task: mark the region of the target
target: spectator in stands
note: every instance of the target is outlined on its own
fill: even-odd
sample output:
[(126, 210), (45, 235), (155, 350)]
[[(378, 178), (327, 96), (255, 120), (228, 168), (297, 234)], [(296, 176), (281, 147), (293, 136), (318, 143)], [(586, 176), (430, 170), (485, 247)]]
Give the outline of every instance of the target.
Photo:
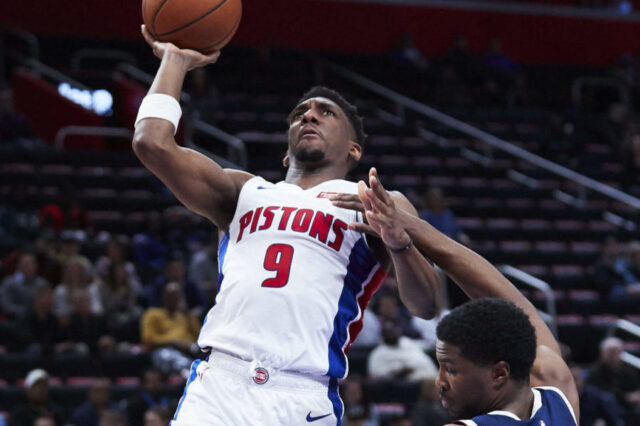
[(443, 61), (444, 65), (450, 66), (455, 70), (457, 75), (461, 77), (463, 81), (470, 83), (478, 81), (478, 77), (483, 74), (479, 72), (480, 68), (480, 62), (477, 56), (470, 52), (468, 48), (467, 37), (461, 34), (459, 34), (453, 37), (452, 45), (449, 49)]
[(382, 331), (383, 343), (374, 349), (370, 354), (368, 360), (368, 375), (373, 378), (380, 379), (405, 379), (411, 381), (437, 377), (438, 372), (437, 368), (431, 358), (425, 354), (419, 344), (409, 338), (402, 336), (401, 329), (397, 323), (388, 320), (382, 322)]
[[(127, 417), (121, 412), (117, 410), (105, 410), (101, 415), (100, 419), (99, 426), (128, 426)], [(143, 423), (129, 423), (129, 425), (140, 425)]]
[(86, 401), (82, 404), (74, 409), (71, 418), (71, 423), (78, 426), (99, 426), (101, 416), (104, 411), (110, 409), (112, 410), (116, 408), (115, 404), (110, 401), (110, 380), (106, 378), (95, 378), (92, 383), (89, 389)]
[(386, 321), (390, 321), (400, 327), (401, 334), (413, 338), (420, 338), (420, 334), (412, 325), (411, 317), (404, 307), (399, 303), (399, 296), (396, 288), (383, 287), (379, 292), (376, 299), (377, 314), (380, 324)]
[(3, 202), (0, 206), (0, 237), (5, 239), (9, 237), (23, 239), (31, 239), (35, 237), (39, 228), (39, 220), (36, 211), (30, 206), (30, 195), (26, 184), (19, 182), (13, 182), (1, 190), (5, 193), (0, 192)]
[(424, 207), (419, 213), (420, 217), (428, 222), (435, 228), (449, 237), (463, 244), (467, 245), (471, 242), (469, 238), (458, 225), (456, 216), (448, 206), (441, 187), (433, 187), (428, 189), (424, 198)]
[(32, 303), (34, 295), (37, 289), (49, 285), (42, 277), (37, 275), (38, 269), (37, 259), (34, 253), (30, 252), (21, 253), (18, 263), (18, 269), (14, 274), (5, 278), (0, 286), (0, 302), (1, 312), (13, 319), (17, 319), (25, 314), (27, 309)]
[(183, 206), (179, 205), (168, 207), (163, 213), (164, 221), (166, 230), (165, 235), (165, 240), (171, 254), (177, 252), (183, 253), (190, 253), (189, 243), (195, 238), (197, 238), (200, 232), (195, 226), (198, 216), (193, 213)]
[(27, 117), (23, 114), (16, 111), (14, 103), (13, 90), (7, 86), (0, 88), (0, 142), (4, 145), (10, 144), (15, 145), (32, 146), (33, 130)]
[(440, 426), (449, 423), (451, 419), (447, 411), (441, 404), (438, 389), (435, 383), (435, 379), (427, 379), (423, 381), (419, 400), (414, 407), (412, 413), (412, 418), (413, 426)]
[(502, 52), (502, 43), (500, 39), (494, 38), (489, 41), (488, 46), (483, 58), (485, 65), (493, 71), (497, 71), (500, 75), (511, 76), (517, 73), (521, 68), (510, 58)]
[(149, 308), (144, 314), (141, 321), (141, 337), (142, 343), (158, 348), (167, 346), (175, 348), (186, 354), (191, 354), (194, 343), (197, 339), (200, 328), (200, 321), (194, 315), (187, 311), (181, 292), (181, 286), (176, 282), (170, 282), (165, 286), (163, 296), (163, 308)]
[(164, 226), (162, 216), (157, 212), (153, 211), (148, 213), (147, 223), (148, 227), (146, 231), (142, 233), (135, 234), (133, 238), (133, 251), (136, 264), (142, 266), (151, 268), (159, 272), (165, 265), (168, 250), (164, 240)]
[(613, 284), (609, 293), (609, 300), (613, 305), (616, 311), (623, 313), (628, 309), (634, 310), (640, 300), (640, 241), (632, 241), (627, 245), (625, 256), (616, 261), (616, 270), (622, 277), (622, 281)]
[(421, 50), (415, 46), (414, 37), (412, 33), (404, 33), (400, 38), (395, 48), (391, 52), (391, 62), (394, 67), (401, 71), (418, 74), (427, 71), (429, 67), (429, 61)]
[(88, 212), (82, 208), (75, 198), (75, 191), (69, 184), (65, 184), (62, 189), (58, 201), (46, 205), (39, 211), (40, 225), (45, 228), (53, 229), (56, 233), (65, 230), (76, 230), (91, 231), (92, 225)]
[(54, 313), (63, 323), (67, 322), (73, 310), (72, 303), (72, 297), (75, 290), (86, 289), (90, 298), (91, 308), (91, 312), (95, 314), (103, 314), (103, 307), (100, 298), (98, 283), (92, 275), (91, 266), (90, 262), (83, 256), (73, 256), (66, 261), (64, 265), (62, 281), (54, 290), (54, 304), (53, 309)]
[(572, 366), (571, 371), (574, 378), (579, 395), (580, 405), (580, 426), (595, 426), (603, 421), (610, 426), (624, 426), (624, 412), (618, 403), (614, 395), (608, 392), (602, 391), (598, 387), (584, 383), (584, 370), (577, 366)]
[(51, 416), (47, 415), (45, 416), (41, 416), (37, 418), (34, 422), (34, 426), (56, 426), (55, 419)]
[(143, 373), (142, 380), (142, 389), (140, 393), (126, 400), (125, 404), (128, 421), (130, 425), (140, 425), (144, 424), (145, 414), (148, 409), (159, 406), (166, 408), (170, 408), (170, 402), (168, 398), (163, 395), (164, 378), (161, 371), (153, 368), (147, 370)]
[(109, 279), (109, 274), (113, 272), (111, 268), (115, 265), (122, 265), (126, 274), (126, 279), (133, 288), (141, 289), (141, 284), (134, 264), (132, 262), (125, 260), (124, 248), (123, 244), (115, 237), (111, 237), (107, 242), (105, 246), (104, 254), (98, 258), (95, 264), (97, 275), (101, 280), (106, 281)]
[(29, 372), (25, 379), (24, 386), (26, 390), (27, 403), (19, 406), (12, 410), (9, 419), (9, 426), (33, 426), (36, 420), (40, 417), (45, 417), (49, 416), (55, 418), (55, 426), (63, 426), (64, 422), (64, 418), (62, 409), (53, 403), (49, 397), (49, 375), (44, 369), (34, 369)]
[(341, 384), (341, 394), (344, 405), (344, 418), (349, 426), (354, 422), (358, 420), (366, 420), (370, 419), (370, 406), (363, 390), (363, 378), (356, 375), (350, 375)]
[(625, 282), (625, 277), (621, 270), (624, 268), (624, 260), (621, 256), (620, 244), (615, 237), (607, 237), (603, 246), (601, 255), (595, 265), (594, 272), (594, 281), (599, 291), (604, 299), (608, 298), (612, 288), (622, 285), (623, 286)]
[(131, 333), (136, 328), (142, 314), (142, 308), (138, 302), (143, 292), (141, 285), (127, 270), (127, 264), (123, 262), (118, 263), (111, 263), (104, 277), (98, 284), (100, 298), (108, 324), (109, 330), (121, 340), (132, 341), (136, 341), (138, 337)]
[(61, 282), (62, 274), (62, 267), (60, 262), (56, 237), (52, 231), (44, 231), (40, 233), (35, 240), (35, 252), (39, 268), (39, 273), (49, 284)]
[(145, 414), (145, 421), (144, 426), (168, 426), (172, 418), (172, 414), (167, 408), (159, 406), (155, 406), (155, 407), (148, 409)]
[(195, 283), (203, 297), (208, 303), (212, 303), (215, 298), (217, 292), (218, 270), (217, 254), (218, 252), (218, 241), (217, 232), (212, 232), (209, 242), (203, 247), (192, 255), (189, 265), (188, 272), (188, 281)]
[(24, 335), (22, 340), (26, 345), (27, 352), (42, 354), (48, 356), (53, 353), (55, 345), (61, 340), (62, 331), (57, 320), (52, 311), (53, 301), (53, 290), (48, 286), (42, 286), (35, 292), (32, 305), (20, 322), (20, 329)]
[(352, 346), (370, 348), (379, 345), (381, 342), (381, 327), (380, 322), (376, 314), (368, 307), (367, 307), (362, 315), (363, 317), (362, 330), (353, 343)]
[(107, 330), (105, 316), (100, 314), (96, 314), (91, 311), (91, 302), (87, 289), (76, 289), (71, 296), (73, 309), (67, 325), (61, 330), (66, 341), (64, 348), (60, 348), (62, 343), (58, 345), (58, 350), (64, 349), (83, 354), (88, 354), (99, 355), (101, 352), (99, 343), (107, 334)]
[(600, 347), (600, 359), (596, 364), (589, 372), (587, 379), (587, 384), (593, 385), (604, 391), (613, 393), (618, 401), (625, 409), (628, 416), (633, 416), (640, 406), (640, 377), (637, 371), (633, 368), (622, 362), (623, 343), (618, 337), (608, 337), (601, 342)]
[(181, 253), (177, 252), (170, 257), (166, 264), (164, 276), (159, 277), (145, 289), (149, 306), (161, 306), (164, 289), (167, 283), (174, 282), (178, 283), (183, 297), (188, 306), (196, 317), (200, 318), (203, 312), (206, 312), (213, 303), (213, 300), (205, 300), (199, 289), (194, 283), (187, 279), (184, 262)]

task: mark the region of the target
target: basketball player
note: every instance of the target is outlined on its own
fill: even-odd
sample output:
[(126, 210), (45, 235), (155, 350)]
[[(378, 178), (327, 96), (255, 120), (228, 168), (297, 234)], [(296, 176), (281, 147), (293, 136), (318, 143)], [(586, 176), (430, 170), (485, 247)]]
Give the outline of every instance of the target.
[(562, 358), (558, 344), (532, 304), (496, 269), (479, 255), (450, 239), (423, 220), (407, 215), (385, 191), (378, 178), (374, 168), (369, 175), (369, 187), (359, 181), (359, 198), (346, 194), (331, 197), (335, 206), (363, 211), (369, 224), (359, 223), (350, 224), (350, 229), (377, 233), (386, 244), (401, 245), (414, 243), (419, 250), (447, 273), (462, 289), (473, 300), (451, 311), (438, 325), (436, 353), (440, 368), (436, 383), (439, 388), (443, 406), (448, 409), (459, 425), (491, 426), (496, 425), (565, 426), (576, 425), (579, 412), (578, 394), (571, 372)]
[[(173, 425), (285, 425), (311, 423), (318, 425), (340, 425), (343, 408), (338, 392), (338, 381), (348, 373), (346, 352), (361, 328), (362, 312), (392, 259), (398, 280), (405, 283), (401, 297), (424, 316), (436, 314), (433, 294), (439, 290), (439, 278), (426, 259), (413, 246), (391, 246), (388, 254), (380, 240), (369, 241), (358, 232), (348, 229), (348, 223), (362, 220), (361, 213), (334, 207), (328, 197), (337, 192), (357, 193), (357, 184), (343, 180), (361, 157), (365, 136), (357, 110), (335, 91), (316, 87), (304, 95), (289, 115), (288, 150), (283, 162), (288, 171), (284, 182), (272, 183), (243, 171), (223, 169), (205, 156), (176, 145), (174, 136), (181, 110), (177, 101), (187, 71), (217, 61), (219, 51), (208, 56), (154, 40), (142, 27), (143, 36), (162, 62), (137, 118), (133, 148), (144, 165), (161, 179), (189, 209), (210, 219), (220, 230), (219, 259), (219, 290), (214, 307), (209, 311), (198, 339), (199, 346), (210, 354), (205, 362), (195, 361), (173, 421)], [(400, 194), (392, 195), (396, 203), (416, 215), (415, 208)]]

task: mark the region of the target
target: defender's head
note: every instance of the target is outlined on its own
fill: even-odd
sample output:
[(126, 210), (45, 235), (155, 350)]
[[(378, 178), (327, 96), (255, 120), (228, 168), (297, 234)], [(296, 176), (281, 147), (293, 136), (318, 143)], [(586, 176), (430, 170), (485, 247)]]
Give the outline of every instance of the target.
[(499, 299), (486, 298), (471, 301), (455, 309), (440, 322), (437, 328), (436, 354), (440, 367), (436, 383), (439, 389), (443, 405), (455, 418), (469, 418), (498, 409), (492, 405), (499, 395), (503, 394), (515, 385), (528, 386), (530, 373), (536, 354), (536, 336), (535, 331), (527, 315), (519, 308), (512, 303)]
[(356, 107), (347, 101), (336, 91), (320, 86), (315, 86), (303, 95), (289, 115), (288, 120), (289, 125), (288, 136), (288, 151), (283, 163), (287, 167), (294, 162), (300, 163), (314, 167), (319, 167), (333, 163), (344, 164), (348, 170), (356, 165), (361, 156), (366, 136), (362, 123), (362, 118), (358, 114)]

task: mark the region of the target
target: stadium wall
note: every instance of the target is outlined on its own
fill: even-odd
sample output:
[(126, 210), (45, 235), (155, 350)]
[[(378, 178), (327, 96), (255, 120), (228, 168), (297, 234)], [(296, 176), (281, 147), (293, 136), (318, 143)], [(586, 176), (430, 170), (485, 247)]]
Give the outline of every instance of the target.
[[(243, 21), (233, 43), (261, 48), (268, 46), (379, 53), (389, 50), (402, 33), (407, 32), (414, 34), (417, 46), (429, 55), (443, 55), (455, 34), (464, 34), (468, 37), (470, 50), (481, 53), (491, 38), (497, 37), (503, 41), (503, 51), (521, 63), (537, 63), (591, 65), (610, 65), (622, 53), (640, 54), (640, 21), (624, 18), (592, 18), (510, 13), (492, 11), (420, 6), (357, 3), (320, 0), (244, 0), (244, 14)], [(13, 26), (41, 35), (67, 35), (119, 39), (135, 39), (140, 37), (139, 28), (141, 22), (140, 1), (123, 0), (82, 2), (77, 0), (57, 0), (54, 7), (45, 8), (40, 0), (22, 0), (18, 2), (0, 2), (0, 26)]]

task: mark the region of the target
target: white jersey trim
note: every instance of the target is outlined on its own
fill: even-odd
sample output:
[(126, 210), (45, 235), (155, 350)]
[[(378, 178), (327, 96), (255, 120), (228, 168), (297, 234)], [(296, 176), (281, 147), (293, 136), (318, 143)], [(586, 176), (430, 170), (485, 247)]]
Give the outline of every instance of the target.
[(550, 386), (539, 386), (533, 389), (537, 389), (548, 390), (558, 393), (562, 398), (569, 410), (574, 421), (576, 425), (578, 424), (576, 418), (574, 411), (572, 406), (563, 392), (558, 388)]
[(472, 426), (479, 426), (472, 420), (460, 420), (456, 422), (458, 423), (462, 423), (463, 425)]
[[(531, 413), (527, 420), (533, 418), (542, 406), (542, 401), (541, 394), (539, 390), (535, 388), (531, 388), (534, 398), (534, 400)], [(487, 413), (487, 415), (499, 415), (509, 417), (515, 419), (513, 420), (522, 421), (517, 415), (511, 412), (503, 410), (496, 410), (491, 412)]]

